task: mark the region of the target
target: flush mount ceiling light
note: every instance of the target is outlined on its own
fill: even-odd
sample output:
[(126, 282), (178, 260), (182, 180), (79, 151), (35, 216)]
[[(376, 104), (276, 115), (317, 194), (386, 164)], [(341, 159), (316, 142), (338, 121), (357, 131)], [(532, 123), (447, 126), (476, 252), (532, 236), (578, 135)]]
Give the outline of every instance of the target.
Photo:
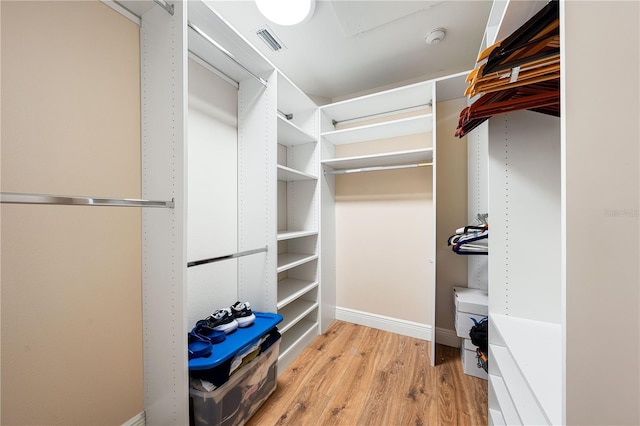
[(298, 24), (310, 19), (315, 9), (315, 0), (256, 0), (256, 4), (260, 12), (270, 21), (279, 25), (289, 26)]
[(446, 34), (445, 29), (443, 28), (437, 28), (433, 30), (430, 33), (425, 36), (425, 41), (426, 43), (431, 45), (436, 44), (440, 42), (445, 38)]

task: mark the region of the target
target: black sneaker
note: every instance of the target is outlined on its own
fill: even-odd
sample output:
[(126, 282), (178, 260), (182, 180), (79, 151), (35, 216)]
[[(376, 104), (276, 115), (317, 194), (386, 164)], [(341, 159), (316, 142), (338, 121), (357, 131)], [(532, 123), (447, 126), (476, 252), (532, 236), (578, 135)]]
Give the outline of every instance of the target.
[(209, 326), (215, 330), (223, 331), (228, 334), (234, 331), (238, 328), (238, 323), (229, 308), (222, 308), (224, 309), (217, 310), (210, 316), (207, 319)]
[(231, 312), (238, 323), (238, 327), (247, 327), (254, 323), (256, 317), (251, 310), (249, 302), (241, 302), (239, 301), (230, 307)]

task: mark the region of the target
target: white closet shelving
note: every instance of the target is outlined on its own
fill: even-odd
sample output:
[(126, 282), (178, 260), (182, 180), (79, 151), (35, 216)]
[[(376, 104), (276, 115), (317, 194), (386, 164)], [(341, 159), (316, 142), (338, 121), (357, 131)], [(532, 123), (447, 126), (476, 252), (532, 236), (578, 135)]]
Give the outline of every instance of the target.
[[(336, 222), (336, 184), (358, 172), (377, 173), (389, 173), (385, 169), (425, 166), (433, 173), (431, 167), (435, 161), (434, 126), (433, 104), (434, 100), (434, 81), (426, 81), (326, 105), (320, 107), (320, 129), (323, 176), (321, 183), (322, 215), (322, 281), (329, 287), (344, 276), (337, 276), (336, 252), (338, 244), (336, 240), (343, 238), (336, 230), (340, 224)], [(421, 288), (425, 290), (424, 297), (420, 297), (421, 309), (433, 313), (432, 304), (435, 288), (435, 267), (431, 267), (435, 259), (435, 218), (433, 223), (420, 227), (420, 243), (416, 244), (424, 255), (420, 261), (411, 263), (410, 268), (418, 272), (421, 278), (427, 277)], [(432, 179), (433, 187), (427, 191), (433, 195), (433, 200), (425, 201), (423, 206), (427, 212), (435, 199), (435, 175)], [(365, 249), (348, 255), (358, 260), (353, 264), (366, 264), (367, 260), (362, 258)], [(375, 245), (377, 240), (373, 229), (372, 237), (368, 244)], [(422, 180), (425, 174), (405, 175), (408, 180), (420, 175)], [(434, 325), (434, 319), (432, 314), (425, 322)], [(367, 202), (379, 195), (366, 194)], [(365, 317), (379, 314), (363, 312)], [(363, 270), (357, 269), (356, 274), (360, 274)], [(398, 265), (387, 265), (392, 269)]]
[[(141, 20), (141, 43), (143, 142), (143, 196), (151, 199), (166, 197), (168, 187), (176, 205), (174, 209), (143, 213), (143, 305), (145, 369), (145, 411), (148, 424), (189, 424), (187, 332), (192, 326), (193, 318), (204, 317), (218, 306), (233, 303), (236, 299), (249, 301), (255, 311), (279, 312), (283, 315), (280, 366), (281, 371), (320, 331), (318, 313), (320, 309), (318, 179), (319, 171), (317, 106), (282, 75), (217, 14), (210, 3), (195, 0), (174, 3), (172, 14), (154, 2), (129, 2)], [(189, 78), (187, 72), (189, 58), (236, 87), (238, 108), (237, 154), (229, 157), (237, 183), (220, 178), (208, 179), (207, 185), (214, 185), (217, 190), (227, 182), (237, 186), (237, 195), (216, 207), (222, 209), (228, 204), (238, 216), (228, 223), (224, 247), (218, 245), (214, 234), (203, 247), (211, 245), (211, 257), (248, 252), (252, 254), (187, 270), (188, 235), (198, 234), (193, 229), (187, 230), (188, 205), (186, 193), (190, 185), (186, 159), (189, 145), (187, 129)], [(201, 285), (207, 283), (217, 291), (210, 304), (200, 302), (195, 312), (192, 304)], [(191, 281), (197, 268), (207, 268), (207, 278), (197, 283)], [(210, 142), (214, 148), (217, 142), (213, 136)], [(219, 275), (223, 264), (226, 276)], [(216, 213), (216, 220), (226, 216)]]
[(279, 328), (282, 338), (279, 365), (280, 372), (295, 358), (320, 331), (319, 314), (319, 243), (319, 146), (317, 138), (317, 106), (289, 80), (278, 72), (277, 77), (277, 195), (277, 212), (278, 216), (277, 237), (278, 252), (277, 259), (277, 299), (275, 309), (285, 318)]

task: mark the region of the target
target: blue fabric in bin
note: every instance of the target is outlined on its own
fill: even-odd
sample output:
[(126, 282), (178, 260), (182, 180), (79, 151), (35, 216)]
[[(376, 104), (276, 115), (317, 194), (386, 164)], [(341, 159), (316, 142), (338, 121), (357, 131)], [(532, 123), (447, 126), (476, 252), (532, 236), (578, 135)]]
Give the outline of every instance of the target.
[(253, 324), (249, 327), (239, 328), (235, 331), (227, 335), (225, 341), (213, 345), (212, 353), (208, 357), (189, 359), (189, 370), (208, 370), (220, 365), (229, 360), (244, 349), (258, 342), (260, 338), (273, 329), (278, 324), (283, 320), (281, 314), (254, 312), (256, 318)]

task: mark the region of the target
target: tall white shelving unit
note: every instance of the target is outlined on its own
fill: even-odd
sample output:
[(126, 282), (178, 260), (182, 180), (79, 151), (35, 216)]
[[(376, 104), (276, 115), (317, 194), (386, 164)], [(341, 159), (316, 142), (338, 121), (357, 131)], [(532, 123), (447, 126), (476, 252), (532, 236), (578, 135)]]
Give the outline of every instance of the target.
[[(487, 186), (488, 209), (491, 232), (491, 249), (488, 258), (489, 321), (489, 423), (497, 425), (514, 424), (564, 424), (563, 322), (561, 252), (561, 144), (560, 119), (531, 111), (520, 111), (493, 117), (468, 136), (477, 151), (474, 158), (487, 160), (487, 164), (477, 164), (481, 176), (489, 181), (478, 184), (480, 195)], [(487, 46), (510, 34), (547, 3), (543, 2), (495, 2), (485, 36)]]
[(278, 71), (277, 76), (277, 162), (273, 165), (277, 170), (277, 280), (276, 289), (277, 299), (275, 309), (284, 317), (279, 329), (282, 335), (279, 368), (281, 372), (320, 332), (319, 315), (320, 307), (319, 243), (319, 145), (317, 141), (317, 106), (289, 80)]
[[(202, 285), (209, 285), (228, 303), (233, 295), (250, 302), (256, 311), (278, 312), (283, 315), (280, 369), (286, 366), (320, 331), (319, 232), (317, 106), (253, 48), (206, 3), (200, 1), (176, 2), (169, 11), (154, 2), (122, 2), (141, 18), (141, 38), (143, 157), (143, 197), (165, 197), (169, 187), (176, 206), (173, 210), (143, 212), (143, 292), (145, 407), (147, 424), (188, 424), (188, 369), (186, 332), (193, 326), (193, 319), (209, 315), (219, 300), (212, 300), (209, 312), (205, 302), (192, 306)], [(198, 208), (186, 198), (189, 189), (188, 78), (189, 57), (238, 88), (237, 165), (230, 167), (235, 170), (236, 198), (216, 207), (237, 209), (237, 218), (227, 225), (236, 229), (237, 239), (225, 244), (216, 242), (216, 235), (207, 236), (212, 258), (239, 255), (220, 261), (227, 273), (221, 275), (218, 267), (207, 269), (206, 278), (194, 281), (187, 264), (196, 260), (187, 257), (188, 236), (198, 232), (187, 227), (188, 208)], [(206, 185), (225, 185), (225, 177), (221, 176)], [(329, 309), (327, 318), (334, 316)]]

